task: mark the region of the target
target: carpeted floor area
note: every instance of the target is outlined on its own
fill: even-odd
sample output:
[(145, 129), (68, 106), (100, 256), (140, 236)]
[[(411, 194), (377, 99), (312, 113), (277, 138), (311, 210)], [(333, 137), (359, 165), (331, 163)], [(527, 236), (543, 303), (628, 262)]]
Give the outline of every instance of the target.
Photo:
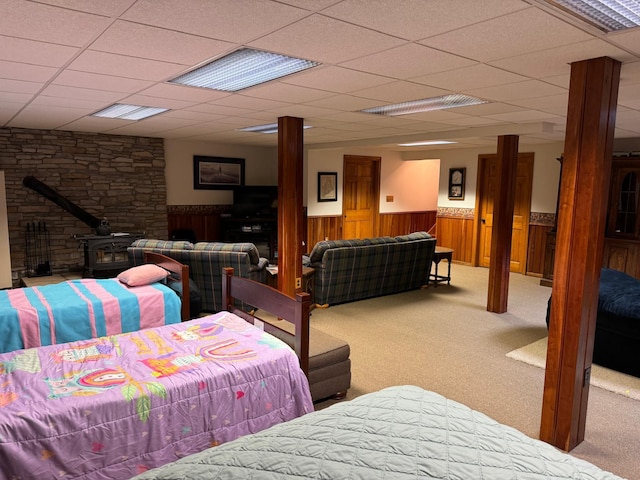
[[(591, 386), (601, 388), (636, 400), (640, 400), (640, 378), (629, 375), (594, 364), (593, 363), (590, 381)], [(546, 337), (507, 353), (507, 357), (544, 369), (546, 364), (547, 341)]]
[[(445, 285), (313, 310), (311, 320), (312, 326), (351, 343), (352, 383), (347, 399), (391, 385), (411, 384), (435, 391), (480, 411), (535, 438), (539, 435), (544, 376), (544, 370), (506, 357), (507, 353), (547, 336), (545, 320), (546, 308), (551, 288), (539, 286), (539, 278), (510, 274), (508, 311), (502, 315), (486, 311), (488, 276), (488, 269), (453, 264), (451, 286)], [(572, 453), (618, 475), (631, 479), (640, 479), (640, 465), (637, 454), (640, 450), (640, 435), (637, 430), (640, 419), (640, 402), (599, 388), (591, 388), (587, 418), (586, 438)], [(332, 402), (320, 403), (318, 409)]]

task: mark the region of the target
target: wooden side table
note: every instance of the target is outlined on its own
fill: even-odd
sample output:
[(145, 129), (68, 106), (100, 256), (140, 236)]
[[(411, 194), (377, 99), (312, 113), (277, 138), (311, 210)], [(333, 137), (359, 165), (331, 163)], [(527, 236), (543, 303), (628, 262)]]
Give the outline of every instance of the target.
[[(440, 283), (447, 282), (447, 285), (450, 285), (451, 275), (451, 267), (452, 255), (454, 250), (449, 248), (436, 246), (433, 256), (433, 263), (435, 267), (434, 273), (429, 273), (429, 283), (433, 283), (435, 288)], [(438, 275), (438, 266), (441, 260), (447, 260), (447, 275)]]

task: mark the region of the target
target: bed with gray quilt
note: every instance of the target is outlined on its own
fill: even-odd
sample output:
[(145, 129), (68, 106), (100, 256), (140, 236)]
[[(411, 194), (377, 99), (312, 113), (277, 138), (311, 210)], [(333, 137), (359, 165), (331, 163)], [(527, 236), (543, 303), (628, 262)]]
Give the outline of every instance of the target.
[(497, 422), (481, 413), (438, 394), (412, 386), (391, 387), (316, 411), (287, 422), (187, 457), (137, 476), (135, 480), (234, 479), (249, 478), (254, 480), (333, 479), (459, 479), (500, 479), (611, 480), (620, 478), (587, 462), (560, 451), (550, 445)]

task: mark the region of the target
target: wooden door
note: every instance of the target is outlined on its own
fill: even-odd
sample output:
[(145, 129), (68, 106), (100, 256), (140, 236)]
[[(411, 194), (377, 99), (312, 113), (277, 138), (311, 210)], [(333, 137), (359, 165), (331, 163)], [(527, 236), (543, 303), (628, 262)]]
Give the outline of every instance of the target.
[(343, 214), (342, 239), (373, 237), (378, 235), (379, 206), (380, 157), (371, 157), (344, 155), (343, 192)]
[[(525, 273), (526, 269), (529, 217), (530, 215), (534, 153), (520, 153), (518, 156), (512, 232), (512, 239), (510, 265), (510, 272)], [(489, 267), (493, 218), (493, 204), (495, 196), (496, 182), (496, 154), (479, 155), (480, 169), (480, 223), (478, 244), (479, 248), (479, 266)]]

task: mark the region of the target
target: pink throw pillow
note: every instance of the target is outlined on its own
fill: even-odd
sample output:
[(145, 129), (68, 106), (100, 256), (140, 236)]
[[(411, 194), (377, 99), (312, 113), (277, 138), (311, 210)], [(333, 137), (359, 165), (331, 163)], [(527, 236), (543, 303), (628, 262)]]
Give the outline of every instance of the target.
[(133, 267), (120, 273), (117, 277), (119, 281), (131, 287), (136, 286), (147, 285), (161, 280), (167, 277), (169, 273), (168, 271), (154, 264), (145, 264), (139, 266)]

